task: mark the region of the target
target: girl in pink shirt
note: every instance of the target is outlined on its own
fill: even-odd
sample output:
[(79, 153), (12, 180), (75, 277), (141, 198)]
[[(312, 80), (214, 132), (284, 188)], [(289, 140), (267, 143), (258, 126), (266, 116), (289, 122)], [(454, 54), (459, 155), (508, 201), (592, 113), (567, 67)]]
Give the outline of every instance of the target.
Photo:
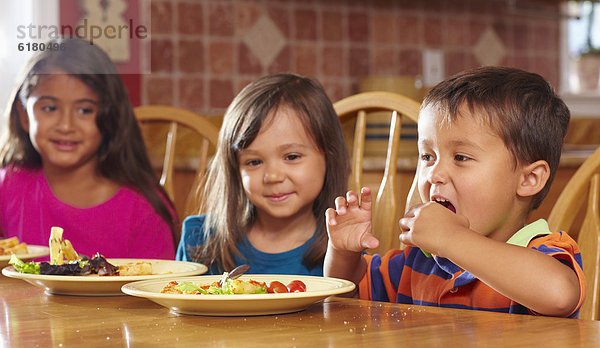
[(47, 245), (52, 225), (63, 227), (65, 238), (70, 240), (77, 251), (91, 257), (98, 251), (106, 257), (160, 258), (169, 259), (174, 258), (175, 220), (173, 206), (154, 175), (125, 87), (114, 65), (104, 51), (84, 40), (72, 38), (49, 42), (48, 47), (57, 48), (38, 52), (28, 63), (11, 96), (8, 109), (8, 134), (0, 150), (0, 237), (17, 237), (28, 244)]

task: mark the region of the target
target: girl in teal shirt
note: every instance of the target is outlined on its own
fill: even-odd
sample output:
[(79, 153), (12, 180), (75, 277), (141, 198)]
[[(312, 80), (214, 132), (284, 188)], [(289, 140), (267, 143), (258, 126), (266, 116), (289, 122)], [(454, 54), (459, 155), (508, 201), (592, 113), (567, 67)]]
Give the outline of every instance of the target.
[(327, 244), (324, 213), (337, 196), (345, 192), (349, 170), (348, 156), (340, 123), (331, 103), (321, 86), (315, 80), (291, 74), (278, 74), (264, 77), (250, 84), (235, 97), (225, 114), (216, 153), (210, 165), (203, 187), (201, 205), (197, 211), (206, 214), (190, 216), (183, 223), (182, 236), (177, 253), (177, 260), (196, 261), (206, 264), (212, 273), (219, 273), (244, 263), (251, 265), (249, 273), (268, 273), (310, 275), (322, 275), (324, 256)]

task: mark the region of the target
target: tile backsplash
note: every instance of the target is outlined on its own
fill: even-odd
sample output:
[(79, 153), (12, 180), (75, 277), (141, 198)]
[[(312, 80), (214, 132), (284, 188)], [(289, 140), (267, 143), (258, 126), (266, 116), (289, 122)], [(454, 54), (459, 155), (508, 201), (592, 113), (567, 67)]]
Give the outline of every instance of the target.
[(142, 76), (142, 104), (167, 104), (187, 108), (202, 114), (222, 114), (232, 99), (246, 84), (262, 75), (279, 72), (292, 72), (317, 78), (333, 101), (357, 92), (361, 79), (370, 76), (417, 76), (422, 74), (422, 54), (425, 49), (438, 49), (443, 53), (445, 77), (474, 66), (494, 64), (512, 66), (539, 73), (557, 87), (559, 76), (559, 2), (536, 0), (431, 0), (427, 1), (407, 0), (217, 0), (151, 0), (152, 35), (151, 52), (151, 74)]

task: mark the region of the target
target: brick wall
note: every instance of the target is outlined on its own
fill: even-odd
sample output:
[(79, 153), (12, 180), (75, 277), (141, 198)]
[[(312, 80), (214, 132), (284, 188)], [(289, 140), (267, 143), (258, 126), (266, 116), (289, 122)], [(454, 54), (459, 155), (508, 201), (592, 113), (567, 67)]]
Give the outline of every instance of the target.
[(516, 67), (539, 73), (557, 87), (559, 76), (559, 14), (557, 2), (525, 0), (370, 0), (151, 0), (152, 32), (151, 73), (142, 77), (142, 104), (165, 104), (183, 107), (204, 114), (222, 114), (236, 93), (249, 82), (263, 75), (278, 72), (292, 72), (318, 78), (333, 101), (357, 92), (358, 83), (362, 77), (370, 75), (419, 75), (422, 70), (422, 51), (427, 48), (441, 49), (444, 54), (445, 74), (449, 76), (464, 69), (491, 63)]

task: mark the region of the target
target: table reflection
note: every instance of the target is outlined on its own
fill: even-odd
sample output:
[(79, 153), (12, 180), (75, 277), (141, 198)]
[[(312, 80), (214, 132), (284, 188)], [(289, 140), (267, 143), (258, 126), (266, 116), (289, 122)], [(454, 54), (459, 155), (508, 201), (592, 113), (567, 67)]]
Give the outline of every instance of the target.
[(146, 299), (128, 296), (102, 297), (47, 295), (39, 288), (20, 280), (1, 277), (0, 282), (0, 314), (0, 346), (64, 346), (107, 346), (178, 345), (243, 346), (260, 345), (326, 347), (346, 347), (358, 345), (416, 345), (439, 346), (455, 345), (516, 346), (533, 346), (545, 341), (550, 345), (579, 345), (600, 346), (600, 322), (553, 318), (538, 318), (530, 316), (393, 304), (335, 297), (313, 304), (303, 311), (279, 315), (223, 317), (180, 315)]

